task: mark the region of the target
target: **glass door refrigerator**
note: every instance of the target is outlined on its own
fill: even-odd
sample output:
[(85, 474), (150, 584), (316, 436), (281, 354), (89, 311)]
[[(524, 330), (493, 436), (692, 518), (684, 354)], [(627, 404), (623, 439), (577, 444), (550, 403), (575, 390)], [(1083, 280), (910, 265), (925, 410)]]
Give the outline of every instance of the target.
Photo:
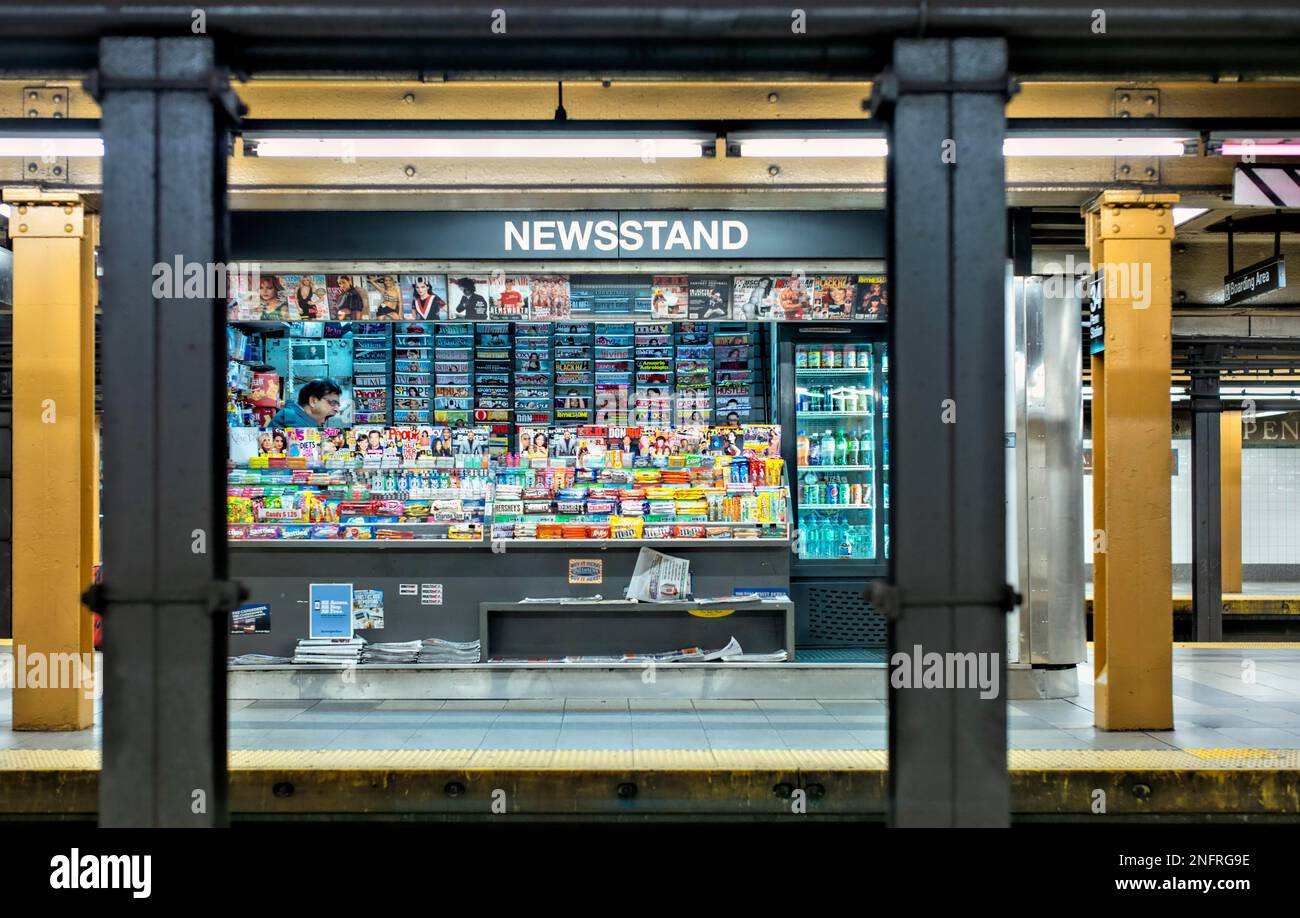
[(866, 601), (871, 579), (885, 575), (888, 531), (888, 460), (886, 436), (887, 390), (886, 326), (882, 323), (779, 323), (777, 397), (794, 510), (795, 533), (791, 573), (792, 598), (797, 609), (797, 643), (809, 648), (883, 648), (885, 623)]

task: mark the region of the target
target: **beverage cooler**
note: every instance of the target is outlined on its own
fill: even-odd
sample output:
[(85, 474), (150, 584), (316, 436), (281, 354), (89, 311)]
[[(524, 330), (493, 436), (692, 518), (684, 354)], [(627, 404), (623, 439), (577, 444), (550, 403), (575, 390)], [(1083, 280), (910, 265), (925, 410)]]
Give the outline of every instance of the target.
[(783, 442), (794, 506), (795, 543), (791, 569), (792, 593), (798, 614), (796, 641), (807, 647), (884, 647), (884, 619), (871, 608), (866, 599), (871, 580), (884, 575), (888, 553), (888, 447), (886, 425), (888, 408), (886, 327), (883, 323), (817, 324), (780, 323), (778, 339), (778, 419), (784, 432)]

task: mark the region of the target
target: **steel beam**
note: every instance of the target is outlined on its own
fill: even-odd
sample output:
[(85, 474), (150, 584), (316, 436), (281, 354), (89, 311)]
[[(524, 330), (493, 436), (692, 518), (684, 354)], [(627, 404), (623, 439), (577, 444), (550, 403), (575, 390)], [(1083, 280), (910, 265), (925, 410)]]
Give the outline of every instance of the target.
[(1220, 410), (1221, 481), (1222, 583), (1223, 590), (1230, 593), (1240, 593), (1243, 587), (1242, 578), (1242, 507), (1241, 502), (1242, 478), (1243, 411), (1239, 409)]
[(93, 255), (95, 224), (77, 195), (28, 187), (6, 189), (14, 254), (13, 313), (13, 480), (12, 501), (13, 561), (12, 601), (15, 672), (12, 721), (17, 730), (80, 730), (92, 726), (94, 694), (92, 620), (78, 599), (91, 580), (91, 517), (97, 470), (91, 466), (94, 406)]
[(110, 445), (105, 457), (105, 588), (95, 597), (105, 619), (106, 677), (100, 820), (106, 826), (212, 826), (226, 819), (225, 646), (229, 591), (222, 591), (227, 565), (222, 491), (226, 444), (221, 396), (224, 367), (223, 307), (218, 299), (156, 298), (154, 265), (223, 262), (225, 223), (224, 186), (227, 133), (220, 101), (205, 88), (215, 65), (210, 39), (104, 38), (100, 46), (100, 85), (105, 143), (103, 376), (105, 425)]
[(1105, 273), (1103, 352), (1091, 355), (1094, 498), (1094, 681), (1096, 726), (1111, 730), (1168, 729), (1172, 727), (1172, 623), (1167, 600), (1172, 591), (1169, 468), (1171, 341), (1171, 241), (1174, 236), (1172, 210), (1178, 196), (1117, 190), (1104, 193), (1085, 210), (1091, 265)]
[(1191, 381), (1190, 402), (1192, 413), (1192, 591), (1196, 641), (1222, 641), (1223, 629), (1222, 615), (1221, 448), (1221, 429), (1218, 373), (1210, 371), (1194, 373)]
[(1006, 698), (944, 681), (942, 687), (900, 687), (901, 667), (921, 665), (923, 654), (972, 654), (1005, 683), (1006, 624), (1003, 365), (1006, 240), (1002, 148), (1008, 82), (1006, 45), (999, 39), (907, 40), (895, 42), (893, 64), (874, 103), (889, 125), (890, 278), (896, 309), (891, 327), (894, 406), (890, 413), (895, 516), (890, 584), (878, 586), (877, 606), (890, 610), (889, 648), (892, 672), (889, 702), (890, 822), (897, 826), (1006, 825), (1008, 818)]

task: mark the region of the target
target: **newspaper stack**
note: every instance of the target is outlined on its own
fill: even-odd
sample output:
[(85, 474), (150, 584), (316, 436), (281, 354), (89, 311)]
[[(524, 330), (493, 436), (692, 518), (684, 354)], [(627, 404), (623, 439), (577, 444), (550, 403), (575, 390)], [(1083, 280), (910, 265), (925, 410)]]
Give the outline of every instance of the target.
[(422, 641), (417, 661), (422, 664), (477, 663), (480, 659), (480, 642), (476, 640), (463, 642), (457, 642), (434, 638)]
[(295, 664), (307, 663), (316, 664), (322, 663), (343, 665), (356, 664), (359, 660), (365, 641), (361, 638), (355, 637), (350, 639), (302, 639), (298, 641), (291, 662)]
[(422, 645), (419, 640), (405, 642), (367, 643), (361, 653), (361, 663), (398, 664), (412, 664), (417, 662)]
[(263, 654), (251, 653), (228, 657), (228, 665), (261, 665), (288, 664), (292, 658), (287, 657)]

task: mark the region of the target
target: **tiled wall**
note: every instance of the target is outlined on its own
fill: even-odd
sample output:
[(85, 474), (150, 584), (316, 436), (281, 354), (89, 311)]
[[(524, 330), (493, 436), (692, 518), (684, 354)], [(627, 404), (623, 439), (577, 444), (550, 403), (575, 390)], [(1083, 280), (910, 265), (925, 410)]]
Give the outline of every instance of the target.
[(1270, 563), (1300, 565), (1300, 447), (1250, 447), (1242, 450), (1242, 520), (1243, 564)]
[[(1242, 450), (1242, 564), (1279, 564), (1300, 565), (1300, 447), (1251, 447)], [(1170, 443), (1178, 455), (1178, 473), (1171, 478), (1172, 563), (1190, 565), (1192, 552), (1191, 483), (1191, 441), (1177, 438)], [(1084, 474), (1084, 495), (1085, 563), (1092, 563), (1092, 475)], [(1091, 441), (1084, 441), (1085, 449), (1091, 449)]]

